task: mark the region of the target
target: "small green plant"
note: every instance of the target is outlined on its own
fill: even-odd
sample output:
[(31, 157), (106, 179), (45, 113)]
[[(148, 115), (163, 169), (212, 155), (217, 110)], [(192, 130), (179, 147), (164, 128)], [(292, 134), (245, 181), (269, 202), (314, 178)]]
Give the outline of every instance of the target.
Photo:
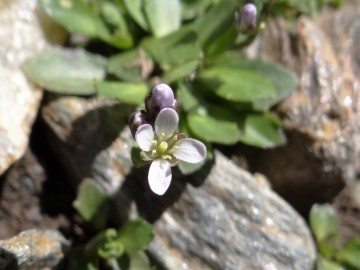
[[(31, 80), (56, 93), (82, 95), (96, 95), (116, 98), (121, 102), (138, 106), (156, 82), (168, 83), (176, 93), (182, 109), (180, 127), (192, 137), (196, 137), (207, 143), (233, 144), (240, 142), (264, 148), (274, 147), (286, 143), (279, 119), (269, 111), (271, 107), (286, 97), (295, 89), (297, 81), (293, 73), (278, 64), (259, 60), (246, 60), (241, 50), (251, 43), (265, 25), (267, 18), (285, 6), (277, 5), (272, 0), (256, 1), (252, 4), (236, 0), (156, 0), (152, 1), (128, 0), (39, 0), (40, 6), (45, 13), (70, 32), (73, 37), (81, 36), (81, 42), (71, 42), (71, 46), (76, 48), (64, 48), (46, 51), (25, 63), (24, 71)], [(288, 0), (282, 2), (300, 12), (299, 8), (312, 2)], [(98, 48), (95, 55), (94, 47)]]
[(66, 269), (73, 270), (83, 269), (90, 270), (110, 269), (115, 270), (154, 270), (155, 268), (151, 267), (144, 250), (153, 238), (152, 226), (143, 220), (132, 220), (128, 222), (119, 229), (111, 228), (106, 228), (109, 210), (109, 198), (94, 181), (88, 179), (83, 181), (79, 188), (77, 199), (74, 202), (74, 206), (84, 220), (94, 227), (99, 233), (85, 244), (75, 247), (71, 252)]
[(341, 243), (339, 240), (339, 220), (333, 208), (327, 204), (319, 205), (317, 204), (312, 207), (310, 214), (310, 226), (317, 242), (318, 251), (317, 270), (356, 270), (360, 269), (360, 237), (353, 238), (345, 243)]

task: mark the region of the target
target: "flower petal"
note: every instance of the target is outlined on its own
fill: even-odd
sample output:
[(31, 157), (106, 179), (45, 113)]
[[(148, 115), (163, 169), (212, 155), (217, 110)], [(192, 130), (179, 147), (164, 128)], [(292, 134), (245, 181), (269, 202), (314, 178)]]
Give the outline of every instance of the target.
[(194, 163), (192, 164), (198, 163), (204, 160), (206, 156), (207, 152), (205, 145), (201, 142), (197, 140), (189, 138), (184, 138), (179, 140), (174, 144), (179, 147), (178, 148), (174, 153), (173, 155), (178, 159), (189, 163)]
[(159, 195), (163, 195), (165, 193), (169, 186), (171, 182), (172, 177), (170, 165), (168, 161), (160, 159), (159, 159), (152, 161), (149, 171), (148, 177), (149, 185), (152, 191), (157, 194)]
[(149, 124), (144, 124), (140, 126), (139, 126), (137, 130), (135, 135), (135, 139), (142, 151), (150, 151), (152, 148), (152, 142), (154, 139), (154, 132), (152, 126)]
[(177, 112), (173, 109), (169, 108), (165, 108), (160, 111), (155, 121), (155, 131), (158, 137), (160, 137), (163, 133), (166, 137), (163, 139), (167, 139), (172, 136), (177, 129), (178, 127), (179, 118)]

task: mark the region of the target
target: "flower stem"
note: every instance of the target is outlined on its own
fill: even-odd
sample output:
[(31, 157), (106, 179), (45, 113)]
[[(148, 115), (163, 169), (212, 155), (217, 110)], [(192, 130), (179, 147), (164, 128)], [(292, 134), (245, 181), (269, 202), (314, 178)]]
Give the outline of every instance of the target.
[(116, 259), (114, 258), (112, 258), (108, 260), (108, 263), (113, 270), (121, 270), (121, 268)]

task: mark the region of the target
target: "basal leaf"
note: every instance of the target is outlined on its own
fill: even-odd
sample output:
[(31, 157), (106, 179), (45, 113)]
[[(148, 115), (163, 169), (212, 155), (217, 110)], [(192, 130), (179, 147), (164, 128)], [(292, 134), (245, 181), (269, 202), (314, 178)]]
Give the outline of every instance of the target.
[(128, 270), (150, 270), (154, 269), (150, 266), (150, 263), (145, 253), (143, 252), (138, 252), (130, 255), (130, 266)]
[(278, 119), (273, 116), (269, 114), (251, 114), (246, 116), (242, 128), (241, 141), (247, 144), (252, 145), (263, 148), (272, 148), (281, 145), (285, 144), (285, 137), (281, 129), (280, 123)]
[(119, 54), (113, 56), (109, 58), (108, 65), (108, 72), (114, 74), (119, 78), (125, 81), (134, 82), (140, 82), (144, 80), (149, 74), (153, 68), (153, 63), (151, 59), (144, 50), (140, 49), (134, 49), (132, 50), (126, 51)]
[(347, 242), (344, 247), (340, 250), (336, 257), (338, 261), (345, 265), (350, 266), (355, 269), (360, 269), (360, 237), (357, 237)]
[(342, 266), (319, 255), (319, 257), (317, 261), (317, 266), (316, 270), (346, 270), (346, 269), (342, 267)]
[(338, 228), (338, 220), (336, 214), (334, 210), (330, 205), (326, 204), (320, 205), (316, 204), (311, 208), (310, 215), (310, 226), (313, 232), (318, 243), (321, 243), (330, 239), (336, 235)]
[(78, 49), (55, 49), (45, 51), (26, 61), (23, 66), (23, 70), (29, 79), (39, 85), (46, 88), (47, 90), (59, 93), (66, 94), (87, 95), (95, 93), (95, 80), (103, 79), (105, 75), (106, 61), (103, 57), (85, 52), (84, 50)]
[(165, 73), (162, 78), (162, 81), (169, 84), (170, 83), (174, 82), (181, 79), (185, 79), (191, 76), (191, 74), (195, 71), (199, 64), (199, 60), (195, 60), (183, 64), (179, 66), (175, 67), (171, 69), (166, 72)]
[(181, 3), (182, 18), (186, 20), (190, 20), (204, 15), (206, 11), (214, 1), (212, 0), (199, 0), (195, 1), (191, 0), (182, 0)]
[(296, 88), (298, 81), (296, 76), (293, 72), (279, 64), (266, 61), (258, 59), (256, 60), (248, 60), (244, 59), (242, 55), (238, 52), (226, 52), (226, 53), (218, 57), (212, 64), (216, 66), (228, 66), (241, 69), (250, 71), (255, 72), (272, 82), (274, 86), (275, 94), (272, 98), (263, 99), (256, 101), (254, 105), (255, 109), (263, 110), (267, 110), (271, 107), (291, 94)]
[(200, 105), (200, 102), (198, 98), (195, 94), (190, 84), (183, 83), (179, 83), (179, 85), (177, 91), (177, 97), (181, 105), (181, 108), (188, 112), (194, 109)]
[(189, 62), (196, 60), (200, 58), (200, 49), (197, 43), (197, 37), (195, 33), (187, 28), (183, 28), (173, 33), (162, 38), (147, 38), (142, 42), (141, 47), (145, 49), (152, 57), (155, 61), (159, 63), (164, 70), (167, 70), (173, 67), (176, 67)]
[(151, 31), (153, 32), (156, 37), (162, 37), (175, 31), (179, 29), (181, 22), (181, 9), (180, 0), (159, 0), (155, 1), (151, 0), (145, 0), (144, 3), (145, 12), (150, 26)]
[(222, 119), (218, 119), (212, 116), (208, 115), (203, 115), (196, 113), (189, 113), (187, 116), (187, 121), (190, 128), (193, 133), (200, 138), (206, 141), (211, 142), (225, 144), (233, 144), (237, 142), (240, 138), (240, 132), (237, 126), (234, 122), (227, 120)]
[(139, 25), (145, 30), (149, 30), (149, 26), (145, 16), (144, 11), (143, 0), (123, 0), (124, 3), (129, 13), (136, 22)]
[(233, 23), (234, 13), (239, 5), (239, 1), (235, 0), (225, 0), (217, 2), (217, 4), (210, 8), (210, 10), (203, 15), (198, 17), (198, 18), (194, 23), (193, 28), (198, 35), (201, 45), (205, 48), (225, 32)]
[(87, 35), (91, 37), (106, 37), (110, 35), (104, 23), (95, 11), (85, 4), (85, 2), (81, 0), (64, 1), (60, 0), (39, 0), (40, 5), (46, 14), (72, 33), (78, 33)]
[(238, 102), (249, 102), (253, 103), (260, 99), (271, 98), (275, 95), (275, 91), (273, 83), (257, 73), (246, 70), (241, 70), (236, 68), (215, 66), (215, 67), (202, 71), (198, 79), (215, 92), (218, 96), (227, 100)]
[(107, 219), (107, 212), (108, 208), (107, 202), (108, 198), (106, 193), (92, 180), (84, 180), (81, 184), (79, 188), (78, 195), (76, 199), (73, 204), (74, 208), (77, 210), (84, 220), (91, 222), (98, 228), (103, 228)]
[(144, 99), (148, 92), (147, 86), (142, 83), (129, 83), (119, 82), (101, 81), (97, 81), (96, 86), (97, 92), (99, 96), (116, 98), (123, 103), (130, 104), (134, 104), (136, 105), (141, 103)]
[(133, 45), (133, 38), (129, 31), (127, 23), (120, 8), (115, 4), (110, 1), (100, 1), (101, 12), (102, 16), (107, 23), (112, 26), (113, 30), (109, 35), (100, 37), (105, 41), (110, 44), (119, 48), (126, 49), (130, 49)]
[(142, 220), (131, 220), (121, 228), (118, 234), (118, 240), (122, 243), (124, 247), (126, 252), (132, 254), (141, 250), (145, 248), (150, 242), (153, 238), (152, 226), (148, 223)]

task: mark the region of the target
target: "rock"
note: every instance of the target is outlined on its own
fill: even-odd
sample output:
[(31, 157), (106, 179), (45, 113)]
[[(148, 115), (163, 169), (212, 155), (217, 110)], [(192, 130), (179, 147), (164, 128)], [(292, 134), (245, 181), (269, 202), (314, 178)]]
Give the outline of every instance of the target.
[(273, 150), (255, 151), (250, 158), (250, 165), (254, 171), (259, 171), (267, 176), (276, 190), (302, 213), (306, 214), (313, 203), (329, 201), (335, 197), (347, 182), (352, 182), (359, 168), (360, 142), (360, 100), (358, 95), (360, 84), (359, 46), (360, 42), (360, 1), (347, 1), (339, 10), (325, 9), (313, 19), (303, 17), (298, 20), (293, 28), (280, 19), (270, 22), (266, 31), (248, 51), (249, 56), (259, 56), (266, 59), (278, 61), (296, 72), (299, 78), (298, 90), (276, 108), (276, 112), (282, 117), (288, 140), (287, 145)]
[(130, 154), (130, 145), (133, 140), (128, 129), (121, 133), (127, 123), (128, 118), (131, 112), (134, 108), (126, 105), (122, 105), (111, 100), (96, 99), (85, 99), (73, 97), (64, 97), (53, 101), (46, 105), (42, 110), (42, 116), (46, 123), (51, 128), (50, 144), (61, 159), (60, 160), (75, 186), (86, 177), (92, 177), (96, 181), (110, 194), (117, 190), (123, 182), (125, 177), (131, 169), (132, 165)]
[[(21, 66), (25, 59), (34, 55), (49, 45), (48, 40), (55, 42), (63, 42), (65, 33), (53, 24), (36, 8), (37, 4), (37, 0), (1, 0), (0, 5), (0, 81), (1, 85), (0, 94), (0, 174), (2, 174), (11, 164), (22, 156), (28, 144), (28, 136), (42, 96), (42, 91), (28, 82), (21, 70)], [(42, 29), (42, 23), (46, 24), (46, 29)], [(46, 33), (51, 33), (49, 40)]]
[(360, 181), (355, 182), (350, 184), (342, 190), (340, 194), (336, 198), (333, 203), (333, 205), (337, 212), (338, 213), (340, 229), (338, 230), (342, 233), (339, 236), (338, 242), (342, 242), (343, 243), (359, 236), (360, 226)]
[[(284, 269), (312, 270), (316, 256), (314, 244), (310, 233), (304, 221), (291, 207), (260, 181), (235, 165), (217, 151), (215, 155), (216, 162), (206, 179), (199, 178), (204, 182), (199, 186), (187, 185), (178, 199), (171, 205), (167, 209), (155, 223), (156, 239), (150, 246), (150, 251), (161, 263), (165, 269), (190, 269), (194, 270), (215, 269), (223, 269), (232, 270), (245, 269), (249, 270)], [(143, 198), (136, 204), (144, 206), (138, 210), (148, 216), (148, 211), (155, 205), (166, 201), (166, 198), (147, 200)], [(172, 181), (177, 182), (184, 182), (184, 177), (178, 176)], [(171, 193), (165, 196), (173, 197)]]
[(150, 252), (154, 259), (166, 270), (190, 269), (196, 270), (217, 269), (288, 269), (311, 270), (315, 259), (315, 247), (305, 222), (290, 206), (275, 194), (261, 177), (256, 178), (239, 168), (217, 151), (215, 165), (208, 164), (199, 172), (185, 177), (174, 167), (173, 172), (173, 181), (165, 196), (158, 196), (150, 191), (147, 181), (148, 167), (132, 168), (130, 158), (130, 147), (131, 140), (128, 129), (121, 131), (125, 122), (122, 113), (126, 110), (123, 105), (97, 99), (63, 98), (51, 102), (42, 109), (43, 116), (51, 131), (50, 136), (54, 149), (73, 178), (78, 178), (77, 183), (86, 175), (92, 178), (110, 193), (117, 208), (112, 213), (112, 220), (123, 220), (124, 216), (129, 215), (131, 206), (136, 205), (131, 214), (142, 217), (154, 224), (156, 239), (150, 246)]
[(45, 270), (54, 269), (60, 262), (69, 246), (69, 244), (58, 231), (46, 230), (42, 231), (40, 230), (33, 229), (22, 232), (16, 236), (6, 240), (0, 240), (0, 268), (6, 270), (32, 270), (36, 269), (41, 270)]
[[(64, 181), (65, 177), (61, 168), (56, 167), (52, 161), (52, 153), (45, 152), (43, 148), (41, 153), (34, 145), (34, 137), (32, 137), (31, 146), (32, 150), (36, 149), (35, 153), (28, 149), (20, 160), (14, 163), (0, 179), (1, 187), (0, 216), (0, 239), (4, 239), (30, 228), (59, 229), (67, 235), (71, 235), (75, 224), (73, 217), (72, 201), (76, 195), (72, 192), (70, 184)], [(35, 136), (44, 148), (42, 134), (38, 124), (32, 132), (41, 136)]]

